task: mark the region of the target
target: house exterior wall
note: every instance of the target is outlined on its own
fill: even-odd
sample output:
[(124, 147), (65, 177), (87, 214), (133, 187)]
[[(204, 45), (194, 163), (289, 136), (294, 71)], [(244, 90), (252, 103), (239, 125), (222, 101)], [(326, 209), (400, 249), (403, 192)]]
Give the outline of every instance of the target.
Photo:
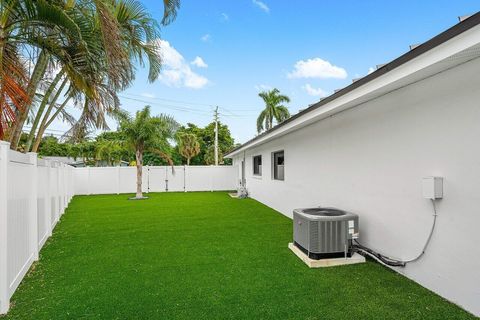
[[(334, 206), (357, 213), (360, 217), (360, 242), (382, 253), (401, 259), (411, 259), (420, 253), (431, 228), (433, 209), (431, 203), (422, 197), (422, 176), (444, 176), (444, 199), (437, 201), (438, 217), (433, 236), (425, 254), (421, 259), (402, 268), (394, 268), (399, 272), (477, 315), (480, 315), (480, 260), (477, 237), (480, 221), (480, 60), (476, 59), (343, 112), (256, 147), (251, 148), (234, 157), (234, 164), (240, 166), (241, 160), (245, 157), (246, 171), (246, 186), (251, 197), (291, 217), (293, 208), (313, 206)], [(285, 181), (272, 180), (271, 153), (279, 150), (285, 150)], [(256, 155), (262, 155), (262, 177), (253, 176), (252, 159)]]

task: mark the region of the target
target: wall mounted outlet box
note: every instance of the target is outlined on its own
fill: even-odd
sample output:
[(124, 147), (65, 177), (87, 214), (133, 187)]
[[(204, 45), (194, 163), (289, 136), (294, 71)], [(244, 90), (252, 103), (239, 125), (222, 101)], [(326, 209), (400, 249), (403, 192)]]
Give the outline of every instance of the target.
[(429, 176), (431, 177), (424, 177), (422, 180), (423, 197), (427, 199), (439, 199), (443, 198), (443, 178), (441, 177)]

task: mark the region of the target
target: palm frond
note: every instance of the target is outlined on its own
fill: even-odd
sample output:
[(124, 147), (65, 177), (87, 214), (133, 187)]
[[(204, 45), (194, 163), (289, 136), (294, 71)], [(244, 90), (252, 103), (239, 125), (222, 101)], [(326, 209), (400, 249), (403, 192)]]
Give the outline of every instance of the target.
[(276, 120), (279, 124), (280, 123), (284, 121), (289, 118), (290, 118), (290, 114), (288, 110), (285, 106), (281, 105), (283, 106), (278, 106), (276, 109), (277, 115)]
[(15, 123), (18, 113), (24, 112), (26, 105), (31, 101), (26, 91), (27, 77), (28, 72), (22, 63), (20, 52), (18, 51), (18, 47), (7, 43), (3, 48), (0, 48), (2, 58), (0, 62), (0, 139), (4, 139), (5, 135), (12, 123)]
[(111, 83), (118, 88), (125, 88), (130, 82), (132, 78), (132, 72), (125, 72), (133, 69), (122, 41), (122, 36), (119, 24), (115, 17), (113, 6), (102, 0), (94, 0), (98, 16), (98, 21), (101, 29), (101, 33), (105, 50), (105, 56), (108, 66), (107, 70)]
[(266, 112), (264, 109), (260, 114), (258, 118), (257, 119), (257, 132), (259, 133), (264, 130), (264, 124), (266, 117)]
[(167, 25), (172, 22), (176, 18), (178, 10), (180, 7), (180, 0), (163, 0), (164, 8), (164, 13), (163, 17), (162, 22), (163, 25)]
[(139, 1), (133, 0), (120, 0), (116, 6), (116, 17), (122, 32), (122, 36), (124, 44), (131, 58), (138, 62), (142, 68), (145, 64), (145, 56), (149, 66), (149, 81), (153, 82), (157, 79), (160, 73), (161, 65), (161, 59), (159, 54), (159, 45), (157, 40), (159, 37), (159, 27), (155, 19), (151, 16), (143, 5)]

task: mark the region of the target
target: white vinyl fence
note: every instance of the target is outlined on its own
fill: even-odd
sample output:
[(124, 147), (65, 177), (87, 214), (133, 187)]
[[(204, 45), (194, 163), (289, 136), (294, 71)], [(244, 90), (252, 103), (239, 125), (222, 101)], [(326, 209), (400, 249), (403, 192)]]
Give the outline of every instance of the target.
[[(38, 260), (40, 250), (52, 232), (74, 194), (105, 194), (134, 193), (136, 189), (136, 167), (100, 167), (74, 168), (59, 162), (39, 159), (35, 153), (21, 153), (10, 150), (10, 144), (0, 140), (0, 314), (6, 313), (9, 308), (9, 302), (11, 297), (34, 261)], [(202, 166), (150, 167), (146, 166), (143, 170), (143, 192), (189, 191), (209, 191), (232, 190), (236, 188), (237, 169), (232, 166)]]
[[(231, 166), (177, 166), (173, 167), (165, 166), (146, 166), (143, 168), (142, 181), (142, 186), (143, 192), (191, 191), (217, 191), (232, 190), (236, 189), (238, 168)], [(75, 193), (79, 195), (132, 193), (136, 192), (136, 167), (86, 167), (74, 169)]]
[(0, 140), (0, 314), (8, 312), (9, 300), (34, 261), (38, 260), (39, 252), (63, 213), (74, 193), (73, 174), (74, 168), (58, 162), (39, 159), (35, 153), (24, 154), (10, 150), (9, 143)]

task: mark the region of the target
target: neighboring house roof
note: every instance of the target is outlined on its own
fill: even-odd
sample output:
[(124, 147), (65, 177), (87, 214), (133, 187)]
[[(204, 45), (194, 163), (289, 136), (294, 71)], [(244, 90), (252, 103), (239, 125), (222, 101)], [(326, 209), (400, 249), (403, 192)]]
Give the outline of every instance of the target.
[[(76, 166), (83, 166), (85, 165), (84, 161), (80, 158), (79, 157), (76, 161), (75, 159), (70, 157), (50, 156), (46, 156), (42, 159), (48, 160), (61, 162), (75, 167)], [(107, 166), (107, 165), (106, 161), (101, 160), (99, 161), (95, 161), (102, 166)], [(120, 162), (120, 166), (128, 166), (129, 162), (121, 160)]]
[[(383, 89), (383, 94), (390, 92), (401, 87), (421, 80), (459, 64), (471, 60), (480, 56), (480, 49), (478, 45), (480, 41), (480, 11), (467, 18), (462, 17), (459, 23), (420, 45), (412, 46), (411, 50), (391, 62), (381, 66), (375, 71), (362, 78), (356, 80), (351, 84), (294, 115), (276, 126), (228, 152), (224, 157), (230, 157), (250, 147), (264, 143), (272, 139), (314, 122), (365, 102), (381, 95)], [(363, 89), (372, 83), (370, 90), (364, 90), (353, 97), (354, 93)], [(463, 36), (468, 30), (475, 33)], [(448, 45), (454, 38), (459, 41)], [(376, 80), (385, 82), (373, 85)], [(353, 95), (349, 99), (345, 98), (350, 94)], [(392, 79), (386, 79), (390, 74)], [(339, 101), (344, 97), (346, 101)], [(449, 63), (448, 59), (454, 57)], [(407, 68), (407, 63), (412, 65)], [(398, 72), (394, 77), (393, 72)], [(422, 58), (426, 61), (418, 61)]]
[(56, 161), (71, 165), (78, 162), (78, 161), (73, 158), (69, 157), (53, 156), (44, 156), (43, 159), (47, 160)]

